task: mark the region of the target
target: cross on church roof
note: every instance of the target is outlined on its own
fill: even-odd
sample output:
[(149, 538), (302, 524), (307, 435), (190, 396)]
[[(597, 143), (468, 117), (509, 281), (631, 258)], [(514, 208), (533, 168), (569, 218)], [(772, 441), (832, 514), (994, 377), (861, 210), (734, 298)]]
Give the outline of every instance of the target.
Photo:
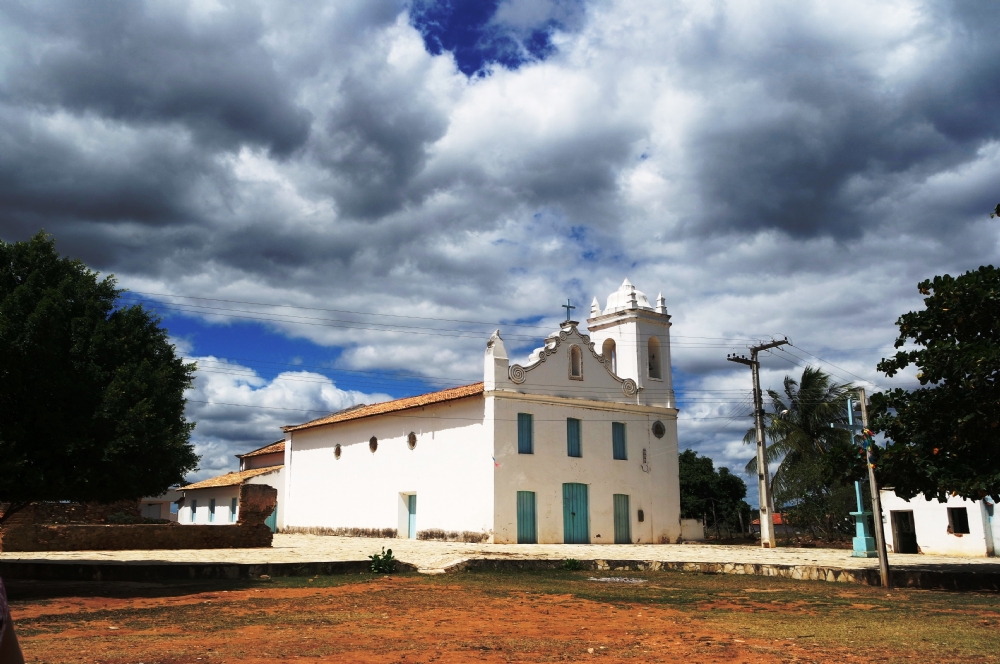
[(566, 321), (571, 321), (571, 310), (577, 308), (571, 304), (570, 299), (567, 299), (567, 303), (565, 305), (561, 305), (561, 307), (566, 309)]

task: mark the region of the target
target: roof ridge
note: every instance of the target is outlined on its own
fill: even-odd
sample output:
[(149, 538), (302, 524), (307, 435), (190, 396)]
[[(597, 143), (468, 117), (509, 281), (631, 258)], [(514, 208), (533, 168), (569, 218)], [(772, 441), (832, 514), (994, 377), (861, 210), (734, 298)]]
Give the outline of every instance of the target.
[(484, 393), (484, 382), (479, 382), (409, 397), (405, 397), (375, 404), (347, 409), (297, 425), (290, 425), (282, 427), (283, 431), (288, 432), (373, 416), (380, 415), (447, 401), (480, 395)]

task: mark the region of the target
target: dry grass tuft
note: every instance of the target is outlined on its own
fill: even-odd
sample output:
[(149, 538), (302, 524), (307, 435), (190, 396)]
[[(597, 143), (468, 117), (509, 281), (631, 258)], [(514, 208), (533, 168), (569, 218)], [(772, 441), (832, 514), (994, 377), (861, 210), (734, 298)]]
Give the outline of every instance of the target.
[(281, 530), (281, 534), (303, 534), (327, 536), (355, 537), (378, 538), (397, 538), (397, 530), (394, 528), (339, 528), (317, 527), (287, 527)]
[(439, 529), (428, 529), (417, 532), (417, 539), (422, 540), (450, 541), (454, 542), (477, 543), (482, 543), (488, 541), (490, 534), (486, 532), (462, 531), (446, 531)]

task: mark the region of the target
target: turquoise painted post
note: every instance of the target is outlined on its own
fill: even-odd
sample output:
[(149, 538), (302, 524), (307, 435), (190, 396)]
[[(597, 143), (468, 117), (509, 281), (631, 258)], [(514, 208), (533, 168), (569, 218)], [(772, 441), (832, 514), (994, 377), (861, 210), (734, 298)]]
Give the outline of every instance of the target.
[(414, 493), (408, 496), (408, 538), (415, 539), (417, 534), (416, 525), (416, 507), (417, 497)]
[(536, 496), (535, 492), (529, 491), (517, 491), (517, 543), (522, 544), (537, 544), (536, 512)]
[(853, 546), (852, 557), (858, 557), (873, 558), (878, 556), (877, 552), (875, 540), (870, 531), (869, 524), (869, 518), (874, 513), (864, 510), (863, 505), (860, 482), (856, 480), (855, 484), (858, 509), (856, 512), (851, 512), (850, 515), (855, 517), (856, 523), (856, 535), (853, 539)]
[[(857, 506), (857, 511), (849, 514), (855, 518), (856, 524), (856, 535), (853, 539), (853, 546), (852, 557), (874, 558), (878, 556), (875, 539), (870, 531), (869, 519), (874, 513), (864, 510), (860, 481), (855, 482)], [(853, 419), (853, 399), (847, 398), (848, 428), (853, 441), (856, 430), (860, 428), (855, 425)]]

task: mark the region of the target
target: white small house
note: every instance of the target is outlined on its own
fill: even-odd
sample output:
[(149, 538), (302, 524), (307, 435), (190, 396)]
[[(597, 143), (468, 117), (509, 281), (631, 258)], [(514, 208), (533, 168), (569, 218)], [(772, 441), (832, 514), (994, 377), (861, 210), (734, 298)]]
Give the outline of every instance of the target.
[(177, 501), (182, 497), (181, 492), (175, 489), (170, 489), (163, 494), (156, 496), (145, 497), (140, 502), (139, 507), (141, 516), (145, 518), (162, 519), (166, 519), (170, 521), (177, 521), (178, 509)]
[(883, 525), (887, 550), (896, 553), (917, 553), (956, 556), (995, 556), (993, 532), (1000, 532), (1000, 524), (995, 523), (995, 511), (993, 503), (985, 500), (973, 501), (951, 496), (945, 503), (925, 499), (921, 494), (909, 500), (900, 499), (892, 490), (881, 490), (880, 494), (884, 516)]
[(184, 486), (178, 490), (184, 495), (176, 519), (182, 524), (211, 524), (222, 525), (236, 523), (239, 513), (239, 499), (240, 487), (244, 484), (267, 484), (278, 490), (278, 499), (275, 513), (267, 522), (273, 531), (279, 529), (281, 525), (284, 486), (283, 467), (285, 441), (281, 440), (242, 455), (236, 455), (240, 460), (240, 470)]
[(626, 280), (602, 309), (595, 298), (585, 334), (572, 319), (564, 322), (523, 364), (511, 363), (498, 329), (485, 345), (483, 382), (369, 406), (357, 407), (285, 429), (285, 479), (283, 523), (287, 528), (395, 529), (400, 537), (415, 537), (419, 531), (467, 532), (497, 543), (673, 543), (680, 539), (676, 416), (670, 359), (670, 318), (661, 295), (655, 305)]

